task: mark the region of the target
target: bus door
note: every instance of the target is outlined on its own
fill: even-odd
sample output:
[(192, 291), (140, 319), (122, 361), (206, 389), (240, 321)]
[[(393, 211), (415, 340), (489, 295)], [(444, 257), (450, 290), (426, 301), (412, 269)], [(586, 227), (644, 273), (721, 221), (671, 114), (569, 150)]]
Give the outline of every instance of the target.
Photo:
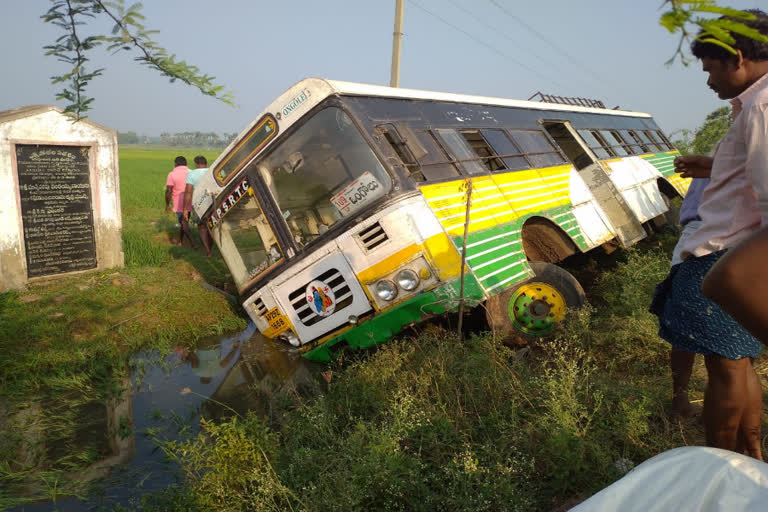
[(584, 141), (567, 121), (546, 121), (541, 123), (573, 164), (578, 173), (604, 212), (617, 235), (622, 246), (627, 247), (644, 238), (646, 233), (641, 223), (636, 217), (631, 208), (611, 179), (606, 170)]

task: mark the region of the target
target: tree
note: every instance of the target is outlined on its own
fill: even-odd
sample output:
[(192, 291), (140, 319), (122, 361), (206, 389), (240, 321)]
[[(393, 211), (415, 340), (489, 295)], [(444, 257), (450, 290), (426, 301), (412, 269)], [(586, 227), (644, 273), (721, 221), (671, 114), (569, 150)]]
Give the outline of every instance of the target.
[(694, 131), (686, 130), (680, 130), (682, 138), (674, 141), (675, 145), (680, 152), (685, 155), (689, 154), (704, 155), (710, 154), (716, 143), (726, 134), (732, 123), (731, 110), (727, 105), (719, 108), (707, 115), (706, 119), (702, 125)]
[[(748, 21), (756, 18), (754, 14), (728, 7), (719, 6), (712, 0), (665, 0), (663, 5), (669, 5), (669, 10), (663, 13), (659, 23), (673, 33), (680, 33), (680, 39), (676, 51), (667, 63), (673, 63), (679, 57), (685, 65), (690, 61), (683, 52), (683, 48), (689, 45), (692, 40), (699, 40), (718, 45), (735, 54), (736, 52), (731, 45), (735, 43), (733, 34), (738, 34), (755, 39), (762, 42), (768, 42), (768, 37), (758, 31), (743, 24), (740, 20)], [(705, 17), (712, 14), (720, 16), (716, 18)]]
[[(228, 104), (232, 105), (232, 95), (221, 86), (214, 83), (214, 77), (201, 73), (199, 69), (169, 53), (151, 38), (158, 31), (148, 30), (143, 24), (144, 16), (140, 13), (141, 3), (135, 3), (126, 7), (124, 0), (51, 0), (52, 7), (40, 18), (61, 28), (64, 33), (54, 44), (45, 46), (46, 54), (54, 56), (71, 66), (71, 70), (62, 75), (51, 77), (54, 84), (62, 83), (66, 86), (56, 97), (70, 102), (64, 110), (78, 119), (84, 118), (94, 99), (86, 96), (85, 91), (90, 81), (102, 74), (103, 68), (88, 71), (86, 67), (89, 61), (88, 54), (94, 49), (105, 44), (110, 52), (133, 51), (137, 52), (136, 61), (161, 73), (173, 82), (177, 80), (194, 87), (204, 94), (214, 97)], [(83, 28), (94, 18), (107, 18), (113, 25), (111, 34), (83, 35)]]
[(117, 136), (118, 144), (139, 144), (139, 138), (137, 134), (132, 131), (122, 133), (124, 132), (118, 132)]
[(709, 154), (712, 150), (717, 142), (727, 133), (732, 123), (731, 109), (727, 105), (714, 111), (707, 116), (701, 127), (697, 130), (692, 143), (691, 149), (694, 154)]

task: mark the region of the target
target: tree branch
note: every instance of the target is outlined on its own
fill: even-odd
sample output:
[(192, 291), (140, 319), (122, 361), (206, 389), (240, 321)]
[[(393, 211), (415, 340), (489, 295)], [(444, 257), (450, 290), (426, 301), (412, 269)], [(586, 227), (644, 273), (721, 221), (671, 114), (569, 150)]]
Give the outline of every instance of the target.
[[(75, 91), (75, 104), (81, 104), (81, 94), (82, 90), (79, 81), (82, 77), (81, 72), (83, 60), (83, 57), (81, 49), (81, 44), (77, 34), (76, 24), (73, 9), (70, 0), (66, 0), (71, 33), (71, 36), (75, 43), (74, 48), (76, 56), (76, 68), (77, 72), (75, 77), (73, 79), (73, 84)], [(77, 116), (79, 120), (79, 111)]]
[[(66, 33), (53, 44), (45, 46), (46, 55), (52, 55), (71, 66), (71, 71), (51, 78), (53, 84), (70, 81), (70, 85), (62, 90), (56, 98), (69, 101), (65, 112), (73, 114), (76, 120), (82, 119), (94, 98), (87, 98), (84, 93), (89, 81), (102, 74), (103, 68), (89, 73), (85, 71), (88, 51), (105, 42), (109, 43), (108, 49), (117, 51), (135, 49), (140, 55), (134, 59), (167, 76), (172, 81), (179, 80), (198, 89), (202, 93), (232, 105), (232, 93), (223, 91), (223, 87), (213, 84), (214, 77), (200, 73), (199, 69), (182, 61), (178, 61), (163, 48), (155, 43), (149, 35), (155, 32), (146, 30), (136, 19), (144, 19), (139, 11), (141, 4), (134, 4), (126, 10), (123, 5), (124, 0), (51, 0), (53, 6), (40, 18), (61, 28)], [(82, 38), (77, 27), (84, 24), (80, 19), (84, 17), (106, 16), (115, 23), (113, 35), (96, 35)]]

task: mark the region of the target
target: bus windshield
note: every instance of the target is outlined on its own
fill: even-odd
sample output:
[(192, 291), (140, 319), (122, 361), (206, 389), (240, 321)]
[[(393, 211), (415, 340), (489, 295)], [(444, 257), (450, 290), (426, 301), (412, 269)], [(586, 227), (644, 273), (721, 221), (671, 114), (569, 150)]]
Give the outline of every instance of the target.
[(222, 219), (215, 234), (222, 254), (238, 287), (241, 288), (283, 259), (283, 252), (258, 201), (245, 178), (230, 196), (226, 214)]
[[(329, 107), (317, 113), (278, 145), (277, 149), (264, 158), (257, 160), (249, 166), (249, 175), (258, 174), (264, 180), (289, 227), (296, 245), (300, 247), (314, 240), (342, 219), (356, 213), (387, 193), (391, 187), (391, 181), (378, 159), (346, 113), (341, 108)], [(258, 172), (253, 172), (253, 165)]]

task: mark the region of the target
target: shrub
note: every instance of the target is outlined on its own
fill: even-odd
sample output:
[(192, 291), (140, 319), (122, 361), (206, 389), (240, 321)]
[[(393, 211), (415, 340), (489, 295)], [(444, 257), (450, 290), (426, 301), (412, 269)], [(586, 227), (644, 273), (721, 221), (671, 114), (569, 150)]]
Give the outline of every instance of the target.
[(195, 439), (183, 442), (168, 442), (165, 446), (166, 452), (180, 464), (186, 478), (186, 483), (194, 502), (203, 510), (232, 511), (250, 510), (269, 511), (282, 511), (292, 509), (298, 502), (295, 496), (282, 484), (274, 471), (270, 459), (275, 457), (276, 436), (270, 433), (262, 421), (252, 411), (244, 418), (236, 417), (218, 424), (203, 419), (201, 425), (203, 431)]

